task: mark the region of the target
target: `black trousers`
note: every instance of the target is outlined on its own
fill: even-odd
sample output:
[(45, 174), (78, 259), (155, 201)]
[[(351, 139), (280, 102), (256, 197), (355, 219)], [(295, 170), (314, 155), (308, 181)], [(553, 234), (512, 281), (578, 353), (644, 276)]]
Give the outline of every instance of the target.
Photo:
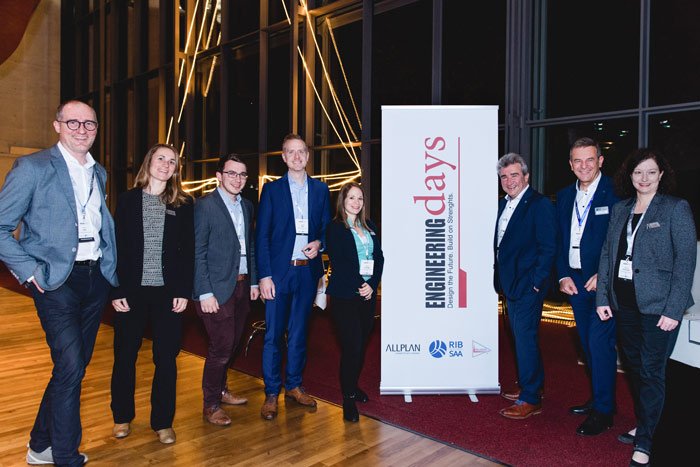
[(355, 393), (363, 364), (366, 345), (374, 323), (374, 313), (376, 302), (375, 298), (367, 301), (358, 296), (357, 298), (347, 299), (332, 296), (331, 307), (331, 313), (336, 326), (341, 348), (340, 369), (340, 378), (341, 388), (344, 397)]
[(180, 351), (182, 328), (182, 313), (173, 313), (173, 297), (167, 294), (164, 287), (140, 287), (126, 297), (130, 308), (130, 312), (117, 312), (114, 319), (114, 363), (111, 384), (112, 401), (111, 406), (115, 423), (127, 423), (132, 421), (135, 415), (134, 393), (135, 389), (135, 365), (146, 325), (150, 323), (153, 339), (153, 360), (155, 368), (151, 392), (151, 412), (150, 423), (153, 431), (172, 427), (175, 410), (177, 367), (176, 358)]

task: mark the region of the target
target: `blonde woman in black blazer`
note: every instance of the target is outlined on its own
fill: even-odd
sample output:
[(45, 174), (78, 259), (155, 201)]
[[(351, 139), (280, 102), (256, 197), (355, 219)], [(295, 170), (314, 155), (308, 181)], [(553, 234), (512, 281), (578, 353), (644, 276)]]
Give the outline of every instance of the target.
[(665, 375), (666, 365), (674, 347), (684, 311), (693, 305), (691, 289), (696, 264), (697, 240), (693, 215), (687, 201), (666, 194), (673, 185), (673, 171), (664, 156), (654, 150), (640, 149), (630, 155), (622, 165), (617, 177), (618, 191), (631, 197), (613, 205), (606, 240), (601, 253), (597, 286), (597, 312), (601, 320), (607, 321), (614, 315), (617, 327), (618, 344), (631, 385), (637, 423), (636, 429), (619, 436), (620, 441), (635, 443), (634, 451), (630, 466), (648, 466), (654, 432), (661, 416), (665, 398)]
[(146, 324), (150, 324), (153, 340), (153, 358), (155, 369), (151, 393), (151, 426), (163, 444), (175, 443), (175, 433), (172, 427), (175, 410), (176, 378), (177, 373), (176, 358), (180, 350), (183, 312), (192, 293), (194, 246), (193, 206), (191, 197), (184, 192), (181, 185), (178, 153), (170, 145), (156, 144), (146, 155), (135, 180), (135, 187), (119, 196), (115, 216), (117, 247), (117, 274), (120, 286), (112, 290), (112, 304), (117, 312), (114, 319), (114, 362), (111, 386), (112, 398), (111, 407), (114, 420), (113, 437), (124, 438), (130, 433), (130, 423), (134, 417), (135, 364)]
[(357, 385), (363, 363), (365, 347), (373, 325), (377, 289), (382, 275), (384, 260), (376, 227), (365, 215), (363, 191), (359, 184), (352, 182), (344, 185), (339, 193), (335, 219), (328, 226), (326, 232), (326, 245), (331, 264), (331, 274), (327, 294), (332, 297), (331, 310), (341, 344), (340, 372), (341, 388), (343, 395), (343, 415), (345, 420), (356, 422), (360, 419), (355, 402), (368, 402), (368, 396)]

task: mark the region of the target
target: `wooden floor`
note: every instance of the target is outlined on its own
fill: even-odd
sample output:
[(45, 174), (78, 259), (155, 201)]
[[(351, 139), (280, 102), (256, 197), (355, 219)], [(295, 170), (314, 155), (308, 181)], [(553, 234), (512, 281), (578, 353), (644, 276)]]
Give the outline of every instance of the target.
[[(434, 465), (445, 466), (477, 466), (498, 465), (463, 451), (363, 416), (358, 424), (342, 421), (342, 408), (320, 401), (314, 412), (294, 404), (286, 405), (281, 396), (279, 417), (271, 422), (263, 421), (258, 412), (263, 399), (262, 380), (231, 371), (234, 389), (250, 399), (246, 406), (225, 408), (234, 420), (230, 427), (218, 428), (203, 421), (201, 413), (202, 395), (201, 391), (202, 357), (182, 353), (177, 361), (179, 366), (177, 410), (174, 426), (178, 442), (168, 446), (160, 444), (149, 426), (149, 404), (152, 370), (150, 342), (145, 340), (137, 369), (136, 414), (131, 435), (121, 441), (111, 437), (112, 419), (109, 407), (110, 397), (109, 385), (112, 363), (112, 327), (101, 325), (94, 355), (83, 384), (82, 397), (83, 451), (89, 455), (90, 465), (133, 466), (156, 464), (171, 466), (268, 465), (322, 466), (341, 465), (384, 466)], [(41, 397), (52, 368), (49, 352), (31, 298), (0, 287), (0, 466), (25, 465), (26, 444)]]

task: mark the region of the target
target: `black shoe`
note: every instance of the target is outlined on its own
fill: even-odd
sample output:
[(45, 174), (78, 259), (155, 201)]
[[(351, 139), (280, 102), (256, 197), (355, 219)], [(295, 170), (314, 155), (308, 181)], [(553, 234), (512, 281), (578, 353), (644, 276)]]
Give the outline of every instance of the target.
[(369, 399), (367, 395), (364, 391), (359, 388), (358, 387), (355, 391), (354, 398), (356, 402), (365, 403), (366, 403), (370, 400)]
[(617, 437), (618, 441), (619, 441), (625, 444), (633, 444), (635, 439), (635, 435), (630, 434), (629, 432), (626, 432), (621, 434)]
[(359, 422), (359, 413), (356, 406), (355, 399), (351, 398), (345, 397), (343, 401), (343, 418), (348, 421), (353, 422)]
[(591, 411), (587, 418), (576, 430), (577, 434), (584, 436), (594, 436), (598, 435), (612, 427), (613, 423), (613, 416), (600, 413), (595, 410), (591, 410)]
[(573, 406), (569, 408), (569, 412), (572, 414), (579, 415), (588, 415), (591, 413), (592, 409), (592, 401), (588, 400), (585, 404), (576, 406)]

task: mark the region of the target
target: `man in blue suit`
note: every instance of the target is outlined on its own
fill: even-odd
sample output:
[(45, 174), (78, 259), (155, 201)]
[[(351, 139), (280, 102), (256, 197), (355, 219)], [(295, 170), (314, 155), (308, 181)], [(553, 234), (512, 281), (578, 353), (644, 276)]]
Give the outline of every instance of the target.
[(571, 147), (569, 164), (577, 178), (576, 182), (557, 193), (556, 211), (558, 230), (560, 238), (557, 259), (557, 275), (561, 292), (569, 295), (592, 384), (592, 399), (582, 405), (569, 408), (570, 413), (589, 416), (577, 429), (577, 433), (584, 436), (598, 435), (612, 426), (615, 403), (615, 386), (617, 355), (615, 345), (616, 326), (614, 319), (601, 321), (596, 312), (596, 295), (597, 273), (602, 246), (606, 237), (612, 206), (619, 200), (614, 192), (612, 180), (599, 172), (604, 160), (598, 143), (590, 138), (579, 138)]
[(507, 196), (500, 200), (494, 240), (494, 288), (505, 297), (509, 319), (514, 338), (520, 391), (503, 392), (504, 398), (515, 401), (513, 405), (503, 409), (499, 413), (506, 418), (520, 420), (542, 412), (541, 395), (544, 379), (544, 371), (538, 340), (538, 335), (543, 303), (549, 286), (552, 267), (556, 252), (556, 230), (553, 205), (548, 199), (530, 187), (528, 168), (523, 158), (516, 153), (509, 153), (499, 159), (497, 167), (501, 185)]
[[(81, 383), (92, 354), (101, 317), (111, 285), (117, 286), (114, 222), (105, 203), (106, 170), (94, 161), (89, 151), (95, 139), (98, 125), (95, 112), (89, 105), (78, 101), (70, 101), (59, 106), (53, 125), (60, 141), (50, 148), (16, 160), (0, 194), (0, 258), (18, 281), (30, 289), (54, 364), (52, 376), (44, 393), (30, 438), (26, 463), (77, 466), (87, 462), (87, 455), (77, 452), (81, 441), (80, 404)], [(18, 241), (12, 234), (19, 224), (21, 229)]]
[(260, 292), (266, 303), (266, 329), (262, 359), (266, 398), (261, 410), (261, 416), (268, 421), (277, 416), (277, 399), (282, 385), (281, 374), (281, 347), (287, 330), (287, 359), (285, 375), (285, 397), (305, 406), (316, 407), (316, 401), (304, 392), (302, 385), (302, 374), (306, 359), (306, 344), (307, 324), (318, 282), (323, 273), (321, 253), (326, 227), (330, 219), (330, 199), (328, 185), (306, 175), (306, 167), (309, 157), (307, 145), (299, 135), (291, 134), (283, 138), (282, 157), (288, 168), (287, 174), (275, 181), (264, 185), (260, 199), (256, 229), (256, 258)]

